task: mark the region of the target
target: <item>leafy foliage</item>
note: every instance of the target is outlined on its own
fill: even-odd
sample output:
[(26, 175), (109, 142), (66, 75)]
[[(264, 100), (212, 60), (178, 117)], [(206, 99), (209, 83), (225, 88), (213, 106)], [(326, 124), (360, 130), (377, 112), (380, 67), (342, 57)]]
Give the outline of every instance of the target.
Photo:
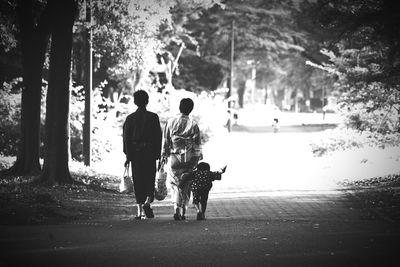
[[(107, 111), (111, 106), (110, 101), (102, 96), (101, 89), (104, 83), (100, 87), (96, 87), (93, 93), (93, 115), (91, 123), (92, 123), (92, 155), (94, 161), (101, 161), (105, 155), (111, 151), (114, 145), (113, 141), (118, 134), (118, 131), (121, 126), (117, 124), (115, 113)], [(84, 100), (84, 91), (81, 90), (81, 87), (72, 87), (70, 122), (71, 132), (71, 154), (72, 158), (79, 161), (83, 161), (83, 139), (84, 109), (85, 105)]]
[(322, 51), (329, 59), (329, 63), (322, 63), (322, 68), (337, 78), (336, 87), (342, 94), (341, 105), (348, 117), (349, 125), (354, 126), (361, 130), (367, 129), (371, 130), (396, 132), (400, 130), (399, 118), (400, 108), (400, 58), (399, 5), (391, 1), (355, 1), (349, 2), (328, 1), (316, 7), (320, 15), (316, 17), (321, 28), (332, 33), (327, 40), (331, 43), (325, 42), (326, 48)]
[[(116, 1), (92, 1), (92, 28), (94, 59), (95, 64), (94, 73), (95, 87), (105, 80), (110, 81), (107, 87), (113, 87), (119, 91), (131, 91), (142, 79), (149, 84), (147, 76), (143, 74), (148, 72), (156, 62), (155, 52), (162, 47), (161, 43), (156, 37), (160, 23), (167, 23), (170, 18), (170, 14), (168, 12), (170, 1), (140, 1), (118, 0)], [(75, 61), (79, 68), (85, 65), (80, 58), (85, 52), (83, 49), (86, 39), (85, 32), (88, 25), (84, 13), (86, 10), (82, 6), (81, 11), (81, 18), (76, 25), (75, 30)], [(78, 84), (81, 83), (80, 79), (81, 74), (78, 70), (77, 76)]]
[[(95, 89), (93, 93), (93, 114), (92, 123), (93, 127), (92, 134), (92, 153), (93, 161), (102, 162), (109, 154), (116, 153), (122, 155), (122, 150), (119, 144), (122, 144), (122, 126), (127, 116), (136, 109), (132, 97), (128, 94), (121, 98), (121, 102), (113, 102), (102, 96), (102, 88), (105, 83)], [(71, 118), (70, 122), (71, 130), (71, 155), (74, 160), (79, 161), (83, 161), (82, 148), (82, 134), (84, 119), (84, 91), (79, 87), (73, 87), (71, 101)], [(159, 114), (162, 127), (164, 126), (169, 118), (176, 115), (169, 106), (170, 98), (174, 98), (174, 101), (180, 101), (179, 95), (175, 96), (169, 96), (152, 90), (149, 94), (150, 103), (148, 109)], [(207, 142), (212, 132), (209, 127), (201, 112), (194, 112), (193, 115), (200, 124), (202, 140), (203, 143)], [(211, 98), (200, 98), (195, 95), (191, 95), (197, 106), (208, 105), (204, 102), (210, 102)]]
[(323, 134), (320, 139), (314, 139), (310, 144), (312, 151), (315, 156), (323, 156), (332, 153), (332, 152), (349, 150), (357, 148), (373, 147), (377, 147), (381, 148), (398, 146), (400, 142), (400, 135), (393, 133), (388, 134), (386, 133), (380, 133), (375, 131), (365, 130), (362, 131), (351, 128), (343, 127), (331, 130), (326, 130)]
[(15, 14), (16, 4), (14, 1), (0, 1), (0, 11), (1, 9), (0, 18), (0, 48), (6, 52), (17, 46), (16, 34), (17, 30), (15, 18)]
[[(14, 79), (9, 82), (3, 82), (3, 90), (0, 90), (0, 145), (1, 151), (0, 155), (7, 156), (13, 156), (17, 155), (21, 129), (20, 125), (21, 109), (21, 92), (23, 89), (22, 82), (22, 78), (19, 77)], [(41, 107), (41, 114), (40, 127), (41, 137), (40, 150), (43, 151), (43, 136), (45, 124), (45, 96), (47, 92), (47, 82), (43, 80), (41, 94), (42, 94)]]
[[(108, 154), (116, 152), (115, 149), (119, 147), (118, 143), (121, 143), (122, 126), (127, 115), (135, 110), (132, 101), (114, 103), (102, 96), (102, 87), (106, 84), (104, 83), (99, 87), (95, 88), (93, 95), (93, 114), (92, 123), (93, 127), (92, 138), (92, 155), (95, 162), (102, 162)], [(1, 156), (16, 156), (18, 143), (20, 138), (20, 124), (21, 78), (18, 78), (9, 83), (3, 84), (4, 90), (0, 90), (0, 140)], [(70, 142), (71, 155), (74, 160), (79, 161), (83, 160), (82, 149), (82, 135), (84, 119), (84, 92), (80, 86), (76, 87), (71, 87), (70, 128)], [(171, 116), (176, 115), (169, 108), (169, 100), (162, 93), (150, 92), (151, 105), (149, 109), (160, 114), (160, 120), (163, 126)], [(194, 117), (201, 124), (202, 142), (205, 143), (209, 138), (212, 132), (203, 116), (200, 112), (194, 112)], [(208, 98), (197, 98), (194, 94), (192, 97), (199, 106), (208, 105), (211, 100)], [(45, 97), (42, 98), (41, 129), (43, 137), (45, 110)], [(47, 83), (43, 82), (42, 94), (45, 95), (47, 91)], [(43, 149), (43, 142), (40, 147)]]
[(21, 97), (20, 96), (21, 89), (17, 87), (21, 82), (21, 78), (12, 80), (10, 83), (3, 83), (3, 90), (0, 90), (0, 149), (2, 156), (16, 155), (17, 151), (17, 144), (20, 137), (20, 124), (18, 123), (20, 118)]

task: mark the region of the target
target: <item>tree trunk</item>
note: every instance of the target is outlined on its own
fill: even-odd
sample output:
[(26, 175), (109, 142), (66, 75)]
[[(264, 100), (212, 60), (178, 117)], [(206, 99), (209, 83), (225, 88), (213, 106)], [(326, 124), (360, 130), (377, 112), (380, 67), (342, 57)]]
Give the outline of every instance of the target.
[(17, 158), (14, 166), (4, 172), (5, 174), (24, 175), (36, 175), (40, 173), (39, 151), (40, 145), (40, 122), (41, 100), (42, 74), (49, 32), (47, 25), (49, 25), (49, 8), (44, 10), (37, 26), (34, 26), (33, 11), (33, 0), (19, 0), (17, 10), (21, 32), (21, 50), (23, 70), (23, 80), (24, 86), (22, 91), (21, 108), (21, 119), (20, 123), (21, 129), (21, 136)]
[(70, 76), (72, 41), (72, 30), (74, 19), (76, 14), (77, 6), (75, 0), (65, 0), (63, 1), (58, 1), (54, 10), (54, 21), (52, 29), (52, 37), (50, 57), (49, 85), (46, 102), (45, 148), (43, 172), (38, 181), (50, 184), (58, 184), (71, 183), (72, 179), (70, 175), (68, 163), (69, 159), (68, 145), (69, 117), (69, 86)]

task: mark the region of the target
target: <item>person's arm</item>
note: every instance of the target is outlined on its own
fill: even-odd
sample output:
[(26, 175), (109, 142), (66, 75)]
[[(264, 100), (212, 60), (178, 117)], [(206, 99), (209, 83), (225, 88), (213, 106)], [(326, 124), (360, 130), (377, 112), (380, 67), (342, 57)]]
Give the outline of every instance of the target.
[(129, 123), (128, 123), (127, 119), (126, 119), (123, 125), (123, 151), (126, 156), (126, 160), (124, 164), (124, 166), (127, 166), (129, 164), (129, 160), (128, 155), (129, 155), (128, 146), (128, 138), (129, 126), (128, 128)]
[(126, 120), (123, 125), (123, 151), (126, 156), (127, 154), (127, 148), (126, 133), (127, 129), (125, 128), (127, 128), (126, 124)]
[(161, 152), (162, 146), (162, 132), (158, 115), (156, 115), (155, 118), (155, 143), (156, 159), (160, 159)]
[(193, 130), (194, 133), (193, 138), (194, 144), (199, 147), (201, 146), (201, 135), (200, 130), (197, 124), (195, 124)]
[(210, 172), (211, 179), (212, 181), (217, 180), (221, 180), (221, 173), (219, 172)]
[(224, 173), (225, 173), (227, 166), (225, 166), (219, 171), (215, 172), (211, 172), (212, 178), (212, 180), (221, 180), (223, 172)]
[(193, 140), (196, 151), (199, 157), (198, 156), (198, 160), (202, 160), (203, 158), (202, 150), (201, 145), (201, 133), (199, 128), (197, 124), (195, 124), (193, 129), (194, 133), (194, 138)]
[(169, 157), (170, 153), (171, 143), (170, 145), (171, 140), (171, 136), (169, 124), (171, 123), (168, 121), (165, 126), (164, 129), (164, 134), (162, 149), (162, 156), (165, 157)]

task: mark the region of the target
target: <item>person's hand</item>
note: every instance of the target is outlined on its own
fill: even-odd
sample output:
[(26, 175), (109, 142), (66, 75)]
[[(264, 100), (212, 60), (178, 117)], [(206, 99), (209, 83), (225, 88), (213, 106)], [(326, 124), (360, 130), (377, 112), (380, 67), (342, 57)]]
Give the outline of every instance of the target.
[(128, 167), (130, 162), (127, 158), (124, 164), (125, 167)]
[(221, 174), (224, 173), (225, 173), (227, 166), (228, 165), (224, 166), (225, 167), (221, 168)]

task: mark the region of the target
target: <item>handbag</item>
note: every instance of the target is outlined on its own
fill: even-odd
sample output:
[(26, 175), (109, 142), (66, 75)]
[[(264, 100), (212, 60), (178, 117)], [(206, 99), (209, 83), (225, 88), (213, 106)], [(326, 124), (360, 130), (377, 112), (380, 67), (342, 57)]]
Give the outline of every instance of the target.
[(133, 192), (133, 181), (129, 174), (129, 165), (131, 164), (128, 164), (125, 168), (124, 172), (119, 185), (119, 191), (122, 193), (129, 193)]
[(162, 158), (159, 162), (156, 175), (155, 181), (154, 198), (159, 201), (161, 201), (165, 199), (168, 193), (168, 190), (166, 186), (167, 173), (166, 172), (164, 169), (165, 162), (165, 158)]

